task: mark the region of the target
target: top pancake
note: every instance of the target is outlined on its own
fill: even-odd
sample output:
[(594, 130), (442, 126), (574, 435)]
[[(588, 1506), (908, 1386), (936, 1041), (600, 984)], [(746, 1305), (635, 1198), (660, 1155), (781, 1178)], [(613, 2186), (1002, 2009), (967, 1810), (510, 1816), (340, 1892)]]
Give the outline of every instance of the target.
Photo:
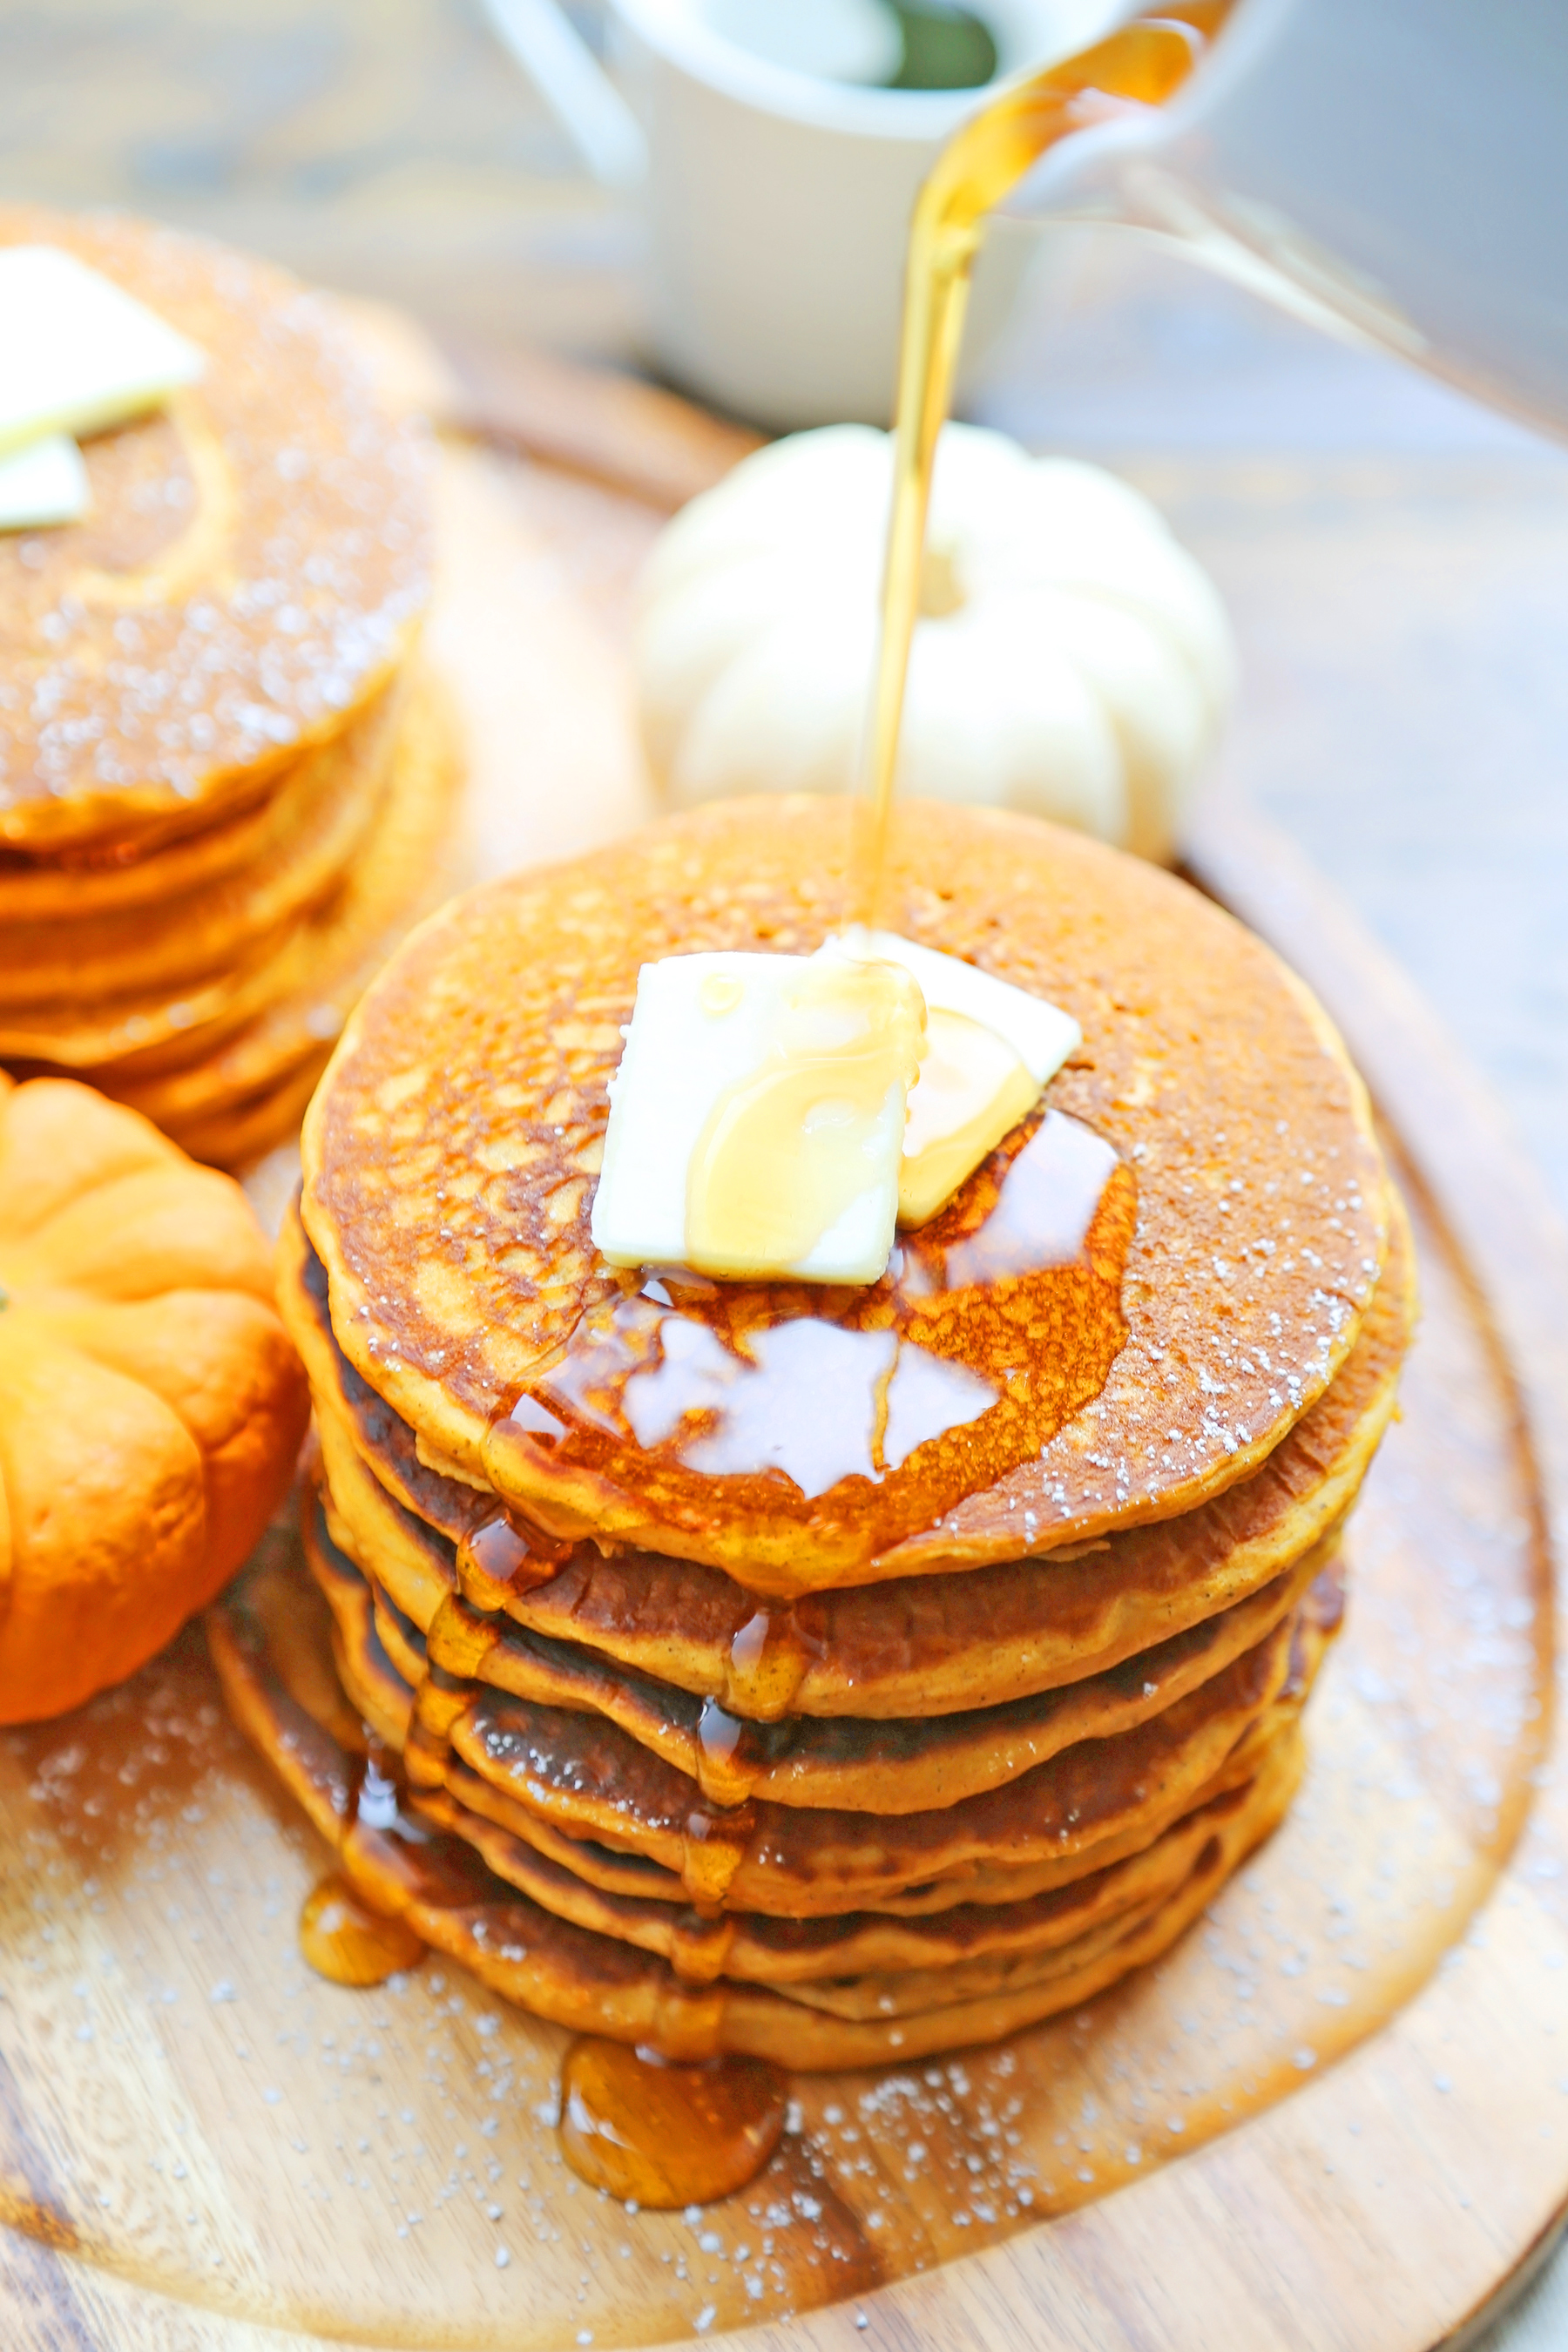
[[(498, 1444), (490, 1428), (525, 1383), (542, 1384), (588, 1310), (634, 1302), (639, 1283), (595, 1257), (588, 1226), (608, 1097), (641, 963), (671, 952), (719, 947), (808, 952), (847, 919), (850, 842), (845, 803), (800, 798), (721, 804), (664, 824), (589, 859), (511, 878), (453, 903), (410, 940), (351, 1021), (305, 1125), (303, 1220), (328, 1272), (332, 1326), (351, 1362), (419, 1433), (427, 1459), (485, 1485), (544, 1525), (707, 1562), (773, 1596), (1019, 1557), (1189, 1509), (1257, 1466), (1327, 1385), (1354, 1341), (1387, 1246), (1388, 1194), (1362, 1089), (1321, 1011), (1259, 943), (1181, 882), (1076, 835), (1020, 817), (921, 803), (900, 809), (885, 904), (889, 925), (1062, 1005), (1079, 1019), (1086, 1041), (1047, 1098), (1109, 1141), (1136, 1182), (1136, 1216), (1119, 1289), (1127, 1334), (1098, 1394), (1076, 1404), (1037, 1454), (997, 1470), (984, 1415), (945, 1463), (936, 1501), (918, 1447), (902, 1472), (844, 1479), (814, 1498), (781, 1472), (705, 1476), (664, 1448), (547, 1446), (510, 1422)], [(1111, 1252), (1098, 1221), (1073, 1271), (1103, 1288)], [(778, 1317), (834, 1313), (830, 1297), (774, 1286)], [(1005, 1281), (944, 1295), (986, 1317), (1010, 1304)], [(1037, 1355), (1074, 1342), (1048, 1315), (1023, 1333)], [(989, 1163), (953, 1204), (996, 1182)]]
[(0, 536), (0, 845), (36, 853), (187, 830), (260, 793), (269, 777), (310, 744), (333, 736), (402, 657), (429, 594), (430, 530), (426, 457), (416, 436), (381, 411), (331, 303), (277, 269), (216, 245), (127, 218), (0, 206), (0, 241), (60, 247), (126, 289), (207, 353), (206, 373), (160, 412), (84, 443), (93, 506), (77, 524)]

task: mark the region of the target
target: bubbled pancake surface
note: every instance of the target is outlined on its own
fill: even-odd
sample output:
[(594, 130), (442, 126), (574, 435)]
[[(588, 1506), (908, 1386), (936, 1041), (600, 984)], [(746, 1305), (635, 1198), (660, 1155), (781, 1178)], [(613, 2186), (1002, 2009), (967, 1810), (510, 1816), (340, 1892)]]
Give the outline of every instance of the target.
[(400, 661), (429, 594), (430, 527), (426, 461), (417, 436), (383, 413), (330, 302), (271, 267), (219, 246), (121, 215), (66, 215), (30, 206), (0, 207), (0, 242), (61, 247), (134, 295), (206, 352), (206, 373), (157, 414), (89, 438), (84, 446), (93, 504), (80, 522), (0, 538), (0, 844), (50, 852), (198, 825), (249, 795), (310, 741), (328, 739)]
[[(1257, 1466), (1327, 1385), (1352, 1345), (1385, 1255), (1388, 1193), (1361, 1088), (1321, 1013), (1259, 942), (1177, 880), (1074, 835), (1018, 817), (917, 803), (900, 810), (887, 919), (912, 938), (970, 959), (1076, 1014), (1086, 1042), (1047, 1097), (1110, 1140), (1137, 1180), (1137, 1223), (1121, 1290), (1129, 1332), (1101, 1391), (1031, 1460), (868, 1555), (858, 1547), (856, 1480), (808, 1507), (788, 1479), (695, 1480), (670, 1510), (649, 1507), (671, 1490), (647, 1475), (595, 1496), (595, 1531), (711, 1563), (773, 1593), (996, 1559), (1188, 1509)], [(328, 1269), (333, 1329), (356, 1369), (419, 1431), (427, 1454), (485, 1479), (487, 1425), (592, 1307), (636, 1286), (595, 1257), (588, 1230), (607, 1098), (642, 961), (701, 947), (811, 950), (843, 919), (849, 898), (844, 804), (797, 799), (725, 804), (670, 821), (586, 860), (512, 878), (459, 899), (411, 940), (352, 1021), (306, 1123), (304, 1222)], [(547, 1520), (548, 1465), (516, 1499)], [(728, 1489), (750, 1487), (741, 1514)]]

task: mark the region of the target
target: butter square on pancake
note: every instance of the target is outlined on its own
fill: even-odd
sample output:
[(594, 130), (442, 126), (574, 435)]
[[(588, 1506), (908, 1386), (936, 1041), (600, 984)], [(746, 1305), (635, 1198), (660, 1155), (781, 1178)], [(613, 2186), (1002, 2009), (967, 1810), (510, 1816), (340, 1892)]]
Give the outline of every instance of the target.
[(20, 447), (48, 433), (94, 431), (143, 413), (202, 375), (206, 364), (204, 352), (135, 298), (62, 248), (47, 245), (15, 245), (0, 249), (0, 452)]

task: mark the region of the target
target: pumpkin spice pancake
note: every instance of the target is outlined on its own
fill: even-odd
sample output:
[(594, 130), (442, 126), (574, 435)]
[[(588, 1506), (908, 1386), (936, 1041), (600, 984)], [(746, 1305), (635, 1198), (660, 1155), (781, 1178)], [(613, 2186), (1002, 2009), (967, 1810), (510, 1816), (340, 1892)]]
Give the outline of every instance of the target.
[(21, 269), (88, 270), (101, 306), (117, 288), (186, 343), (193, 377), (155, 408), (84, 437), (89, 504), (77, 520), (0, 533), (0, 1057), (19, 1075), (69, 1072), (132, 1104), (197, 1157), (240, 1168), (291, 1131), (353, 1002), (405, 931), (452, 886), (461, 751), (447, 698), (413, 657), (432, 582), (429, 455), (420, 430), (384, 410), (338, 307), (273, 268), (214, 244), (120, 215), (79, 216), (0, 206), (0, 248), (34, 247)]
[(1097, 1538), (1089, 1548), (954, 1573), (826, 1591), (771, 1613), (737, 1580), (692, 1562), (580, 1542), (558, 1559), (544, 1582), (508, 1584), (501, 1560), (487, 1574), (484, 1554), (514, 1549), (510, 1528), (492, 1528), (495, 1498), (422, 1465), (416, 1434), (348, 1364), (331, 1330), (324, 1274), (293, 1213), (285, 1217), (279, 1243), (279, 1306), (310, 1376), (327, 1478), (324, 1506), (331, 1535), (424, 1636), (449, 1598), (461, 1590), (531, 1640), (584, 1649), (625, 1671), (719, 1703), (747, 1719), (929, 1717), (1007, 1703), (1104, 1671), (1268, 1588), (1331, 1537), (1351, 1505), (1392, 1412), (1414, 1313), (1413, 1254), (1404, 1213), (1395, 1202), (1388, 1264), (1354, 1348), (1335, 1381), (1258, 1471), (1191, 1513)]
[(209, 242), (115, 215), (74, 215), (12, 205), (0, 209), (0, 244), (55, 247), (124, 289), (205, 354), (205, 373), (161, 409), (84, 444), (92, 505), (79, 523), (0, 537), (0, 843), (29, 854), (153, 848), (252, 805), (310, 745), (332, 740), (403, 663), (428, 598), (431, 544), (425, 457), (416, 436), (387, 416), (373, 394), (331, 304), (271, 267)]
[[(526, 1836), (531, 1819), (659, 1863), (700, 1907), (769, 1910), (793, 1916), (861, 1907), (933, 1879), (953, 1885), (987, 1867), (1016, 1868), (1079, 1853), (1193, 1804), (1247, 1728), (1268, 1711), (1287, 1681), (1294, 1622), (1289, 1620), (1208, 1682), (1132, 1729), (1071, 1747), (1002, 1786), (922, 1812), (882, 1814), (798, 1808), (759, 1800), (731, 1807), (704, 1806), (693, 1781), (600, 1717), (522, 1703), (484, 1687), (471, 1696), (422, 1685), (404, 1759), (415, 1786), (450, 1786), (458, 1777), (474, 1808)], [(464, 1702), (454, 1722), (441, 1726), (442, 1701)], [(466, 1771), (451, 1773), (447, 1747)]]
[[(193, 1156), (225, 1167), (242, 1167), (296, 1127), (350, 1007), (410, 924), (448, 888), (462, 845), (456, 814), (464, 775), (459, 740), (440, 685), (418, 668), (384, 709), (374, 705), (352, 731), (374, 729), (382, 747), (367, 795), (326, 800), (271, 866), (197, 894), (208, 911), (226, 896), (247, 911), (294, 902), (249, 950), (225, 950), (205, 924), (182, 928), (180, 906), (136, 910), (148, 956), (183, 956), (182, 938), (195, 937), (212, 973), (135, 997), (8, 1009), (0, 976), (0, 1049), (16, 1068), (82, 1067), (103, 1090), (143, 1112)], [(340, 757), (335, 745), (301, 763), (318, 773)], [(333, 835), (329, 870), (320, 856), (326, 833)], [(94, 919), (86, 929), (100, 937), (106, 926)]]
[[(68, 1034), (52, 1045), (54, 1059), (70, 1060), (69, 1024), (86, 1009), (191, 982), (280, 943), (296, 921), (333, 891), (384, 802), (397, 742), (400, 697), (389, 688), (333, 741), (303, 756), (289, 781), (300, 802), (293, 824), (265, 850), (226, 876), (203, 875), (189, 889), (170, 887), (151, 902), (115, 907), (69, 889), (74, 877), (35, 865), (34, 878), (68, 886), (61, 902), (31, 915), (23, 906), (0, 924), (0, 1051), (7, 1022), (37, 1018), (63, 1024)], [(201, 845), (199, 835), (154, 858), (97, 872), (96, 880), (142, 878)]]
[[(1190, 1510), (1255, 1470), (1328, 1387), (1355, 1343), (1386, 1255), (1390, 1201), (1362, 1088), (1321, 1013), (1263, 947), (1181, 883), (1066, 833), (993, 814), (916, 804), (903, 812), (888, 879), (888, 916), (909, 939), (973, 962), (1077, 1017), (1085, 1042), (1049, 1088), (1045, 1115), (1015, 1131), (869, 1288), (836, 1293), (789, 1283), (652, 1286), (605, 1265), (587, 1231), (613, 1076), (642, 965), (706, 947), (809, 953), (846, 919), (850, 839), (843, 805), (803, 800), (728, 804), (668, 823), (595, 857), (474, 892), (416, 933), (351, 1021), (305, 1125), (303, 1222), (327, 1271), (332, 1328), (354, 1369), (417, 1431), (425, 1461), (480, 1485), (560, 1539), (583, 1536), (706, 1563), (769, 1598), (1019, 1558)], [(994, 1402), (893, 1461), (874, 1458), (872, 1390), (895, 1343), (990, 1379)], [(715, 1436), (711, 1388), (653, 1392), (679, 1326), (722, 1352), (734, 1399)], [(638, 1379), (666, 1433), (641, 1445), (626, 1411)], [(1042, 1193), (1074, 1230), (1019, 1237)]]
[(107, 1090), (142, 1110), (195, 1156), (238, 1166), (295, 1127), (350, 1009), (414, 919), (448, 890), (464, 845), (458, 814), (464, 771), (459, 733), (441, 684), (417, 667), (405, 696), (384, 795), (362, 845), (338, 887), (300, 921), (266, 971), (265, 982), (247, 993), (237, 1026), (226, 1013), (190, 1058), (178, 1044), (161, 1052), (140, 1048), (99, 1078)]
[[(656, 1904), (589, 1906), (592, 1925), (546, 1906), (491, 1866), (510, 1858), (506, 1842), (445, 1796), (416, 1798), (390, 1825), (383, 1804), (368, 1814), (354, 1801), (366, 1772), (364, 1735), (335, 1679), (322, 1605), (313, 1623), (296, 1580), (267, 1569), (243, 1579), (211, 1621), (214, 1651), (233, 1711), (366, 1891), (499, 1993), (563, 2024), (647, 2043), (677, 2059), (733, 2052), (773, 2056), (797, 2069), (875, 2064), (987, 2040), (1080, 2002), (1173, 1943), (1227, 1875), (1280, 1817), (1300, 1773), (1300, 1742), (1288, 1721), (1258, 1752), (1249, 1779), (1194, 1807), (1163, 1853), (1126, 1885), (1114, 1857), (1072, 1895), (1050, 1895), (1007, 1913), (1002, 1943), (986, 1942), (987, 1923), (957, 1906), (928, 1931), (864, 1915), (830, 1921), (736, 1921), (721, 1954), (724, 1975), (682, 1974), (668, 1954), (693, 1958), (679, 1913), (660, 1920)], [(819, 1937), (849, 1966), (820, 1978), (791, 1966)]]
[[(598, 1716), (695, 1783), (702, 1797), (722, 1806), (758, 1797), (786, 1805), (889, 1813), (948, 1805), (1012, 1780), (1085, 1738), (1101, 1738), (1145, 1721), (1212, 1678), (1289, 1616), (1331, 1557), (1332, 1544), (1318, 1548), (1260, 1591), (1111, 1670), (1026, 1699), (947, 1715), (879, 1720), (795, 1716), (766, 1725), (741, 1717), (721, 1748), (711, 1738), (717, 1710), (672, 1685), (626, 1672), (576, 1645), (509, 1629), (454, 1601), (426, 1636), (335, 1543), (319, 1496), (302, 1525), (307, 1560), (331, 1604), (356, 1685), (373, 1688), (384, 1663), (413, 1692), (433, 1664), (538, 1708)], [(407, 1740), (405, 1719), (395, 1744)]]
[[(1412, 1249), (1358, 1080), (1307, 995), (1254, 940), (1179, 882), (1041, 824), (950, 808), (901, 813), (886, 936), (850, 928), (849, 821), (819, 802), (731, 805), (470, 896), (430, 919), (386, 969), (346, 1028), (306, 1120), (297, 1213), (279, 1250), (279, 1306), (307, 1364), (319, 1447), (287, 1597), (253, 1582), (230, 1598), (213, 1642), (236, 1715), (335, 1844), (363, 1899), (395, 1911), (486, 1982), (561, 2022), (642, 2042), (670, 2057), (776, 2053), (794, 2065), (855, 2064), (958, 2046), (1048, 2016), (1159, 1956), (1279, 1818), (1297, 1783), (1300, 1711), (1340, 1621), (1339, 1534), (1391, 1412), (1412, 1323)], [(704, 1240), (710, 1141), (782, 1104), (782, 1149), (808, 1141), (793, 1182), (809, 1189), (887, 1127), (878, 1181), (893, 1242), (847, 1243), (843, 1206), (785, 1204), (777, 1241)], [(933, 1131), (962, 1139), (938, 1182), (916, 1165), (927, 1076), (1015, 1040), (1015, 1071)], [(703, 1024), (741, 1004), (816, 1006), (824, 1029), (750, 1030), (732, 1069)], [(731, 1232), (765, 1233), (766, 1152), (732, 1161)], [(661, 1125), (689, 1053), (698, 1139), (671, 1154)], [(664, 1018), (666, 1042), (631, 1147), (641, 1022)]]

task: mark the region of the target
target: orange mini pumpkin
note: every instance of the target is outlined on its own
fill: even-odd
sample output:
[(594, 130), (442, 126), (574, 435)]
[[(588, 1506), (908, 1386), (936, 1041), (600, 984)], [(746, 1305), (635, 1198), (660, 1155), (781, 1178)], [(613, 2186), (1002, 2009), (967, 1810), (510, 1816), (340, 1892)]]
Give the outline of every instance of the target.
[(68, 1710), (143, 1664), (240, 1566), (288, 1486), (309, 1411), (303, 1373), (274, 1308), (271, 1251), (244, 1195), (232, 1180), (195, 1164), (140, 1116), (75, 1082), (43, 1077), (18, 1085), (0, 1073), (0, 1723), (30, 1720)]

